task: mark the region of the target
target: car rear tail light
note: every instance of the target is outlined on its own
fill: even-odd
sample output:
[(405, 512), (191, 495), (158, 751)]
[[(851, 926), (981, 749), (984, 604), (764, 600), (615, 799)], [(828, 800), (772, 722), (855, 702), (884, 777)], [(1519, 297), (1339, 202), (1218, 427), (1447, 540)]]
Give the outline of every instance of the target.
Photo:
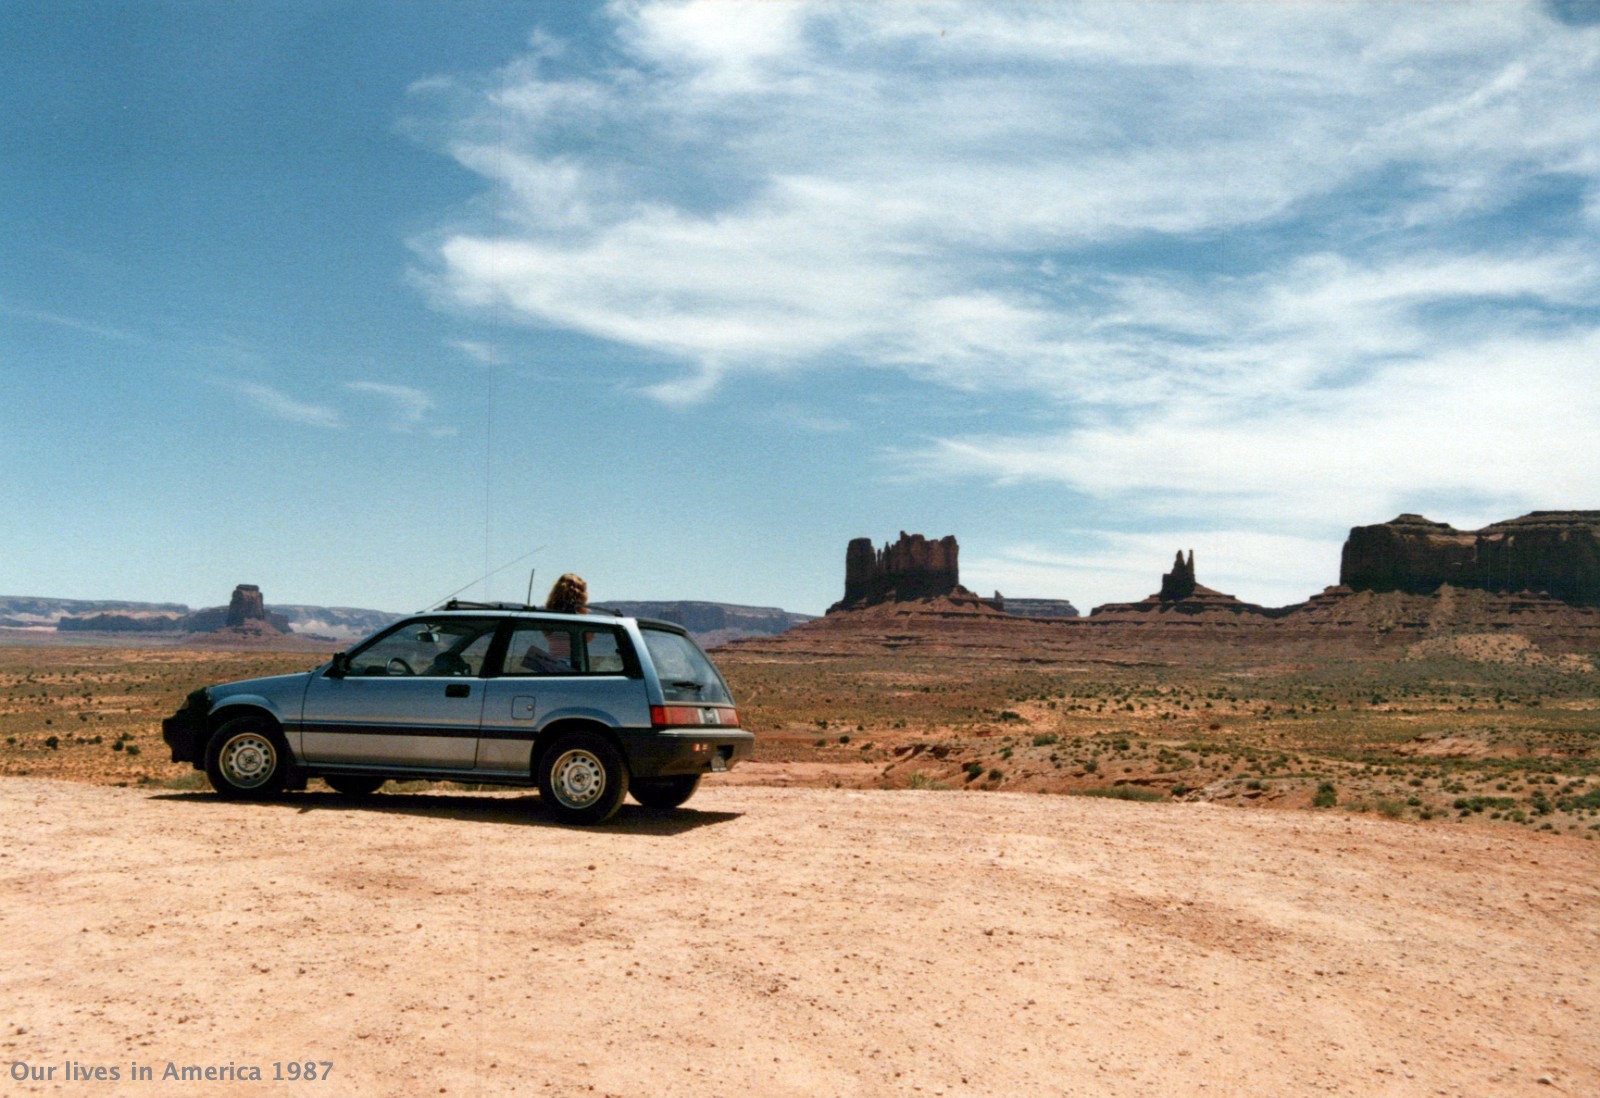
[(670, 705), (666, 706), (651, 706), (651, 719), (653, 724), (660, 727), (740, 727), (740, 719), (736, 709), (716, 706), (699, 706)]

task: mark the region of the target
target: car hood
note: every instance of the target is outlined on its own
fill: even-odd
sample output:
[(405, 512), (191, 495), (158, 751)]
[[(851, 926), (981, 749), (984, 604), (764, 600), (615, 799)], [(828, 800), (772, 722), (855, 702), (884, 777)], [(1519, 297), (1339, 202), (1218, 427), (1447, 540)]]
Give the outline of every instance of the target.
[(208, 692), (214, 704), (223, 700), (240, 695), (253, 695), (277, 699), (301, 697), (309, 679), (320, 672), (320, 668), (314, 671), (234, 681), (209, 687)]

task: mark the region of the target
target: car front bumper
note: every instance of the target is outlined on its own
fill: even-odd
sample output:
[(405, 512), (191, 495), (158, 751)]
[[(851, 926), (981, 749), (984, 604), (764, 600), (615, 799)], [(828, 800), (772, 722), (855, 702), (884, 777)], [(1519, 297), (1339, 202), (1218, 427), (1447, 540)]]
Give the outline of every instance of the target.
[(207, 719), (211, 706), (208, 690), (202, 689), (189, 694), (180, 710), (162, 721), (163, 738), (169, 747), (173, 762), (188, 762), (198, 767), (202, 761), (199, 754), (206, 730)]

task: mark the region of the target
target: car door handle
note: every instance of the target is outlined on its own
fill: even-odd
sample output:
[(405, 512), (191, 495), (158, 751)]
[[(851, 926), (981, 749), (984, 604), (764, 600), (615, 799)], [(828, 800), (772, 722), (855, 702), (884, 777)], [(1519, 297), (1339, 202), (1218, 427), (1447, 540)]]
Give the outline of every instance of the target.
[(468, 697), (470, 694), (470, 686), (467, 684), (448, 684), (445, 689), (445, 696), (455, 698)]

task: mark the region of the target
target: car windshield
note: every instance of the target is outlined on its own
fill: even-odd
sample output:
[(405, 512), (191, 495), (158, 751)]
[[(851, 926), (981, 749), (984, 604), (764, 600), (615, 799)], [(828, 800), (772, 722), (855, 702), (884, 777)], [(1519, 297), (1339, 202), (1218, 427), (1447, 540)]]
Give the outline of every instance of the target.
[(722, 679), (709, 660), (687, 636), (668, 630), (644, 627), (641, 631), (647, 649), (658, 674), (665, 700), (671, 702), (695, 702), (709, 704), (731, 704), (731, 697)]

